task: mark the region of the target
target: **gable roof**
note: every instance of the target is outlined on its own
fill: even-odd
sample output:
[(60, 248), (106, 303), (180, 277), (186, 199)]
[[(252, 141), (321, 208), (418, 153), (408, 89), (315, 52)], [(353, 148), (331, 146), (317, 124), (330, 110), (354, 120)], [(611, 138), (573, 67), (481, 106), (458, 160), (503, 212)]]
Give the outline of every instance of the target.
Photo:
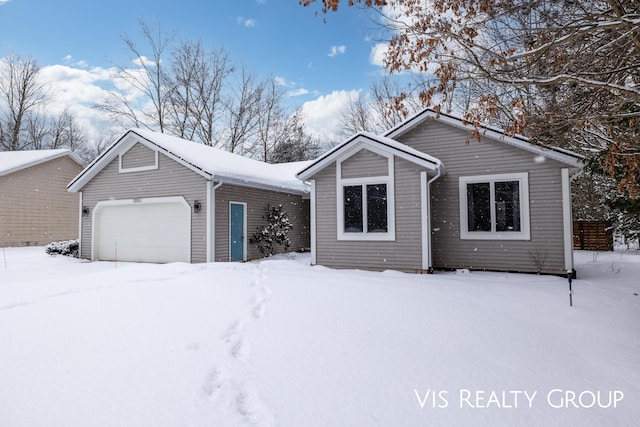
[(78, 191), (119, 155), (124, 153), (137, 142), (155, 151), (156, 150), (207, 179), (256, 188), (303, 193), (307, 192), (307, 186), (295, 178), (295, 172), (310, 162), (298, 162), (278, 164), (270, 164), (245, 157), (202, 144), (161, 133), (140, 129), (131, 129), (109, 147), (71, 182), (68, 186), (69, 191), (74, 192)]
[[(581, 168), (585, 157), (571, 151), (555, 147), (550, 147), (534, 144), (528, 138), (521, 135), (508, 136), (504, 130), (486, 125), (481, 125), (480, 130), (481, 136), (519, 148), (529, 152), (555, 160), (573, 167)], [(438, 113), (432, 109), (427, 108), (417, 113), (398, 125), (387, 131), (384, 135), (389, 138), (396, 138), (402, 135), (421, 124), (429, 120), (437, 120), (448, 125), (462, 129), (468, 132), (474, 130), (474, 125), (465, 122), (462, 118), (443, 113)]]
[(67, 149), (53, 149), (49, 150), (35, 150), (13, 151), (8, 151), (0, 152), (0, 176), (6, 175), (52, 160), (65, 156), (69, 156), (73, 160), (79, 165), (83, 164), (82, 160), (74, 153)]
[(368, 132), (359, 132), (341, 144), (335, 147), (299, 171), (296, 175), (300, 180), (306, 180), (337, 160), (339, 158), (351, 152), (355, 152), (361, 148), (373, 147), (411, 162), (432, 171), (437, 171), (444, 174), (444, 166), (440, 160), (388, 137), (376, 135)]

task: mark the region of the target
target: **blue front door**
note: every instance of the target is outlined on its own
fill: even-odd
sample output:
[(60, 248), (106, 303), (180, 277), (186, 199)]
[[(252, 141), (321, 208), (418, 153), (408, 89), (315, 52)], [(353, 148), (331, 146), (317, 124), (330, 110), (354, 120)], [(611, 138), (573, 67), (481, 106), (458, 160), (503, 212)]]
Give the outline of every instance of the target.
[(245, 231), (245, 226), (244, 222), (245, 215), (244, 211), (245, 207), (244, 204), (238, 203), (230, 203), (230, 261), (244, 261), (245, 259), (244, 247)]

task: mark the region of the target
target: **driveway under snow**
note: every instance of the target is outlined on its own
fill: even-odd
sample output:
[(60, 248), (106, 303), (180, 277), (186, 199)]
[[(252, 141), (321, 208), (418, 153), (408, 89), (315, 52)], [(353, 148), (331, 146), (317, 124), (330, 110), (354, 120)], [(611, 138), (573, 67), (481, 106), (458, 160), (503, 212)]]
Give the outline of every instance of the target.
[(47, 256), (42, 248), (14, 248), (0, 252), (0, 426), (346, 426), (636, 426), (640, 417), (640, 253), (576, 253), (579, 279), (574, 282), (574, 307), (570, 308), (566, 278), (498, 273), (463, 272), (416, 275), (388, 272), (341, 271), (309, 266), (306, 255), (240, 264), (116, 264)]

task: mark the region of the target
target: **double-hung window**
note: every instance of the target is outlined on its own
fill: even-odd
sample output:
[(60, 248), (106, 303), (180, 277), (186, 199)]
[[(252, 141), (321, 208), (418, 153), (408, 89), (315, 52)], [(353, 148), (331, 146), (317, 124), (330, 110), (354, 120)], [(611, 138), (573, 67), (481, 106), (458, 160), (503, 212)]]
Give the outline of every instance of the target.
[(460, 238), (465, 239), (481, 239), (526, 240), (530, 239), (529, 216), (528, 173), (518, 173), (516, 174), (508, 174), (459, 177), (460, 201)]

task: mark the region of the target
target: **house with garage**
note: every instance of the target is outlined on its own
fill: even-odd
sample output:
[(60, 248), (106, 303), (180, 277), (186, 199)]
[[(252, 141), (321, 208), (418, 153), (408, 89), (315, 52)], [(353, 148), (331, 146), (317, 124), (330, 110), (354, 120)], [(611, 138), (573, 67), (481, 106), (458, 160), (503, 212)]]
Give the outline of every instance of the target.
[(78, 237), (78, 223), (79, 201), (78, 195), (67, 193), (66, 184), (82, 170), (82, 160), (68, 149), (56, 149), (54, 150), (33, 150), (0, 152), (0, 247), (45, 245), (54, 241), (74, 239)]
[(183, 262), (240, 261), (261, 257), (260, 250), (249, 242), (251, 236), (265, 224), (264, 215), (269, 206), (282, 205), (294, 228), (289, 232), (291, 251), (309, 247), (309, 203), (306, 183), (295, 178), (295, 172), (308, 163), (268, 164), (194, 142), (147, 130), (133, 129), (125, 133), (68, 184), (68, 190), (79, 195), (81, 208), (80, 229), (80, 256), (87, 259), (150, 262)]
[(571, 197), (571, 177), (581, 169), (582, 157), (566, 150), (537, 146), (522, 136), (511, 136), (493, 127), (481, 127), (481, 141), (473, 140), (470, 133), (474, 128), (459, 118), (426, 109), (382, 135), (360, 132), (299, 170), (296, 176), (310, 185), (311, 252), (312, 263), (336, 268), (393, 269), (416, 272), (428, 272), (434, 269), (469, 269), (564, 274), (573, 268)]

